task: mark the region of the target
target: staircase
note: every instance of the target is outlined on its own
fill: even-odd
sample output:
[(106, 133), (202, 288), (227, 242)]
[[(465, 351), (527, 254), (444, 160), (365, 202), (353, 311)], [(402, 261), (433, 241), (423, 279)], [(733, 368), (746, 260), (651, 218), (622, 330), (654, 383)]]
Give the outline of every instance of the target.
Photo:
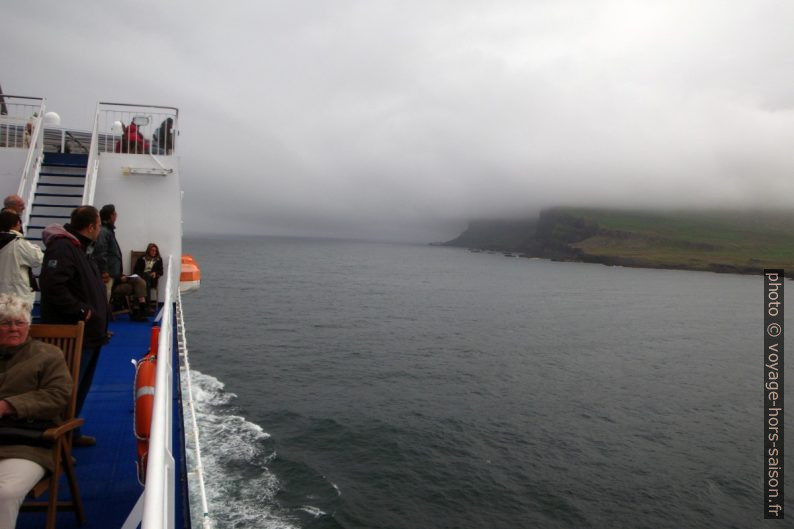
[(66, 154), (45, 152), (38, 182), (30, 212), (29, 223), (26, 230), (26, 238), (31, 241), (37, 241), (43, 248), (42, 235), (44, 228), (53, 223), (64, 224), (68, 222), (73, 209), (81, 204), (83, 196), (88, 154)]

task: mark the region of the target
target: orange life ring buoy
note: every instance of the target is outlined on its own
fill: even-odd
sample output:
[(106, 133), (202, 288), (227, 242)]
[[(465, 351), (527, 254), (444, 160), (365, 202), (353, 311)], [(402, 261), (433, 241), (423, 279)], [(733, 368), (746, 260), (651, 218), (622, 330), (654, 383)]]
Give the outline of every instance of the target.
[(159, 336), (159, 327), (153, 327), (150, 348), (145, 357), (138, 362), (136, 367), (135, 384), (134, 431), (137, 440), (138, 470), (138, 478), (141, 484), (145, 484), (146, 463), (148, 452), (150, 432), (151, 428), (156, 376), (157, 344)]

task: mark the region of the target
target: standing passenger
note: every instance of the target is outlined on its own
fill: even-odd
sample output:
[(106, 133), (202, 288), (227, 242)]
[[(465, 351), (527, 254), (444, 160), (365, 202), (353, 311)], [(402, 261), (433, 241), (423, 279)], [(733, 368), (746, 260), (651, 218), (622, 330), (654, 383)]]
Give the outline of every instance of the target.
[(122, 273), (123, 268), (121, 251), (115, 235), (115, 224), (118, 217), (114, 204), (107, 204), (100, 209), (101, 229), (95, 245), (94, 258), (99, 268), (101, 276), (107, 287), (107, 299), (113, 292), (124, 295), (133, 295), (135, 299), (131, 319), (138, 321), (145, 321), (149, 312), (146, 301), (147, 292), (146, 283), (143, 278), (136, 276), (127, 276)]
[(43, 258), (43, 252), (38, 246), (24, 239), (21, 232), (21, 220), (18, 214), (7, 209), (0, 212), (0, 293), (6, 293), (19, 295), (32, 305), (35, 298), (36, 283), (31, 270), (40, 266)]
[[(70, 222), (62, 227), (58, 225), (47, 226), (42, 235), (46, 247), (40, 279), (41, 291), (41, 315), (44, 323), (73, 324), (79, 321), (85, 321), (85, 330), (78, 385), (76, 412), (79, 414), (90, 387), (102, 345), (107, 341), (108, 306), (104, 286), (96, 264), (87, 252), (98, 236), (101, 224), (98, 211), (93, 206), (81, 206), (72, 211)], [(75, 434), (74, 445), (79, 446), (93, 446), (97, 441), (92, 437)]]
[(165, 154), (169, 155), (172, 153), (174, 146), (174, 129), (173, 131), (174, 122), (173, 118), (169, 117), (163, 121), (155, 133), (153, 139), (159, 150), (159, 154)]

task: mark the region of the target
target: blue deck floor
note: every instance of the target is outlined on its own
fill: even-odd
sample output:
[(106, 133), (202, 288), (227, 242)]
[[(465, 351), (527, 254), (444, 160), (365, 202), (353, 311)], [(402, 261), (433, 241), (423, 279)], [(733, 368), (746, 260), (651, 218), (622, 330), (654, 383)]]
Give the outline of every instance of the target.
[[(133, 392), (134, 370), (130, 360), (142, 358), (148, 349), (152, 323), (130, 322), (127, 315), (118, 315), (116, 321), (110, 323), (110, 330), (115, 334), (109, 344), (103, 347), (91, 389), (80, 415), (87, 420), (82, 432), (97, 437), (97, 446), (72, 449), (77, 462), (76, 468), (87, 520), (84, 529), (105, 529), (120, 528), (143, 490), (136, 479), (136, 446), (133, 430)], [(44, 513), (20, 512), (17, 529), (30, 529), (44, 527)], [(74, 513), (64, 512), (58, 515), (57, 528), (64, 529), (78, 527)], [(61, 478), (61, 498), (69, 497), (66, 480)], [(175, 430), (174, 437), (179, 438)]]

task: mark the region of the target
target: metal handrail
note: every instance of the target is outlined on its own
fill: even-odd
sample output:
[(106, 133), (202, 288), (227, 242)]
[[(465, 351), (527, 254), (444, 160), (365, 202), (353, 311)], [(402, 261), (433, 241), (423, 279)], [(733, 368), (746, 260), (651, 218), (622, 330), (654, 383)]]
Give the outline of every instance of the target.
[(86, 170), (84, 189), (82, 204), (89, 205), (93, 204), (94, 195), (98, 173), (99, 152), (98, 141), (98, 129), (100, 108), (98, 103), (96, 108), (94, 122), (92, 130), (90, 147)]
[(177, 117), (178, 117), (178, 108), (175, 107), (146, 104), (137, 104), (123, 103), (103, 102), (99, 102), (99, 105), (107, 105), (122, 106), (144, 108), (156, 108), (170, 110), (174, 110)]
[(167, 277), (164, 303), (161, 315), (161, 326), (158, 345), (155, 389), (145, 486), (143, 497), (143, 508), (141, 529), (169, 529), (175, 526), (175, 462), (172, 452), (172, 401), (173, 389), (172, 385), (173, 301), (175, 289), (174, 279), (180, 273), (172, 265), (173, 258), (169, 255), (167, 262), (169, 272)]
[[(42, 97), (28, 96), (21, 96), (2, 93), (0, 93), (0, 98), (1, 96), (4, 100), (6, 98), (25, 99), (42, 101), (42, 103), (46, 99)], [(7, 100), (5, 103), (8, 104)]]
[(196, 465), (195, 471), (199, 489), (199, 495), (201, 503), (202, 529), (211, 529), (212, 525), (209, 511), (204, 478), (204, 467), (202, 461), (198, 424), (196, 416), (195, 403), (193, 396), (188, 349), (181, 304), (181, 294), (177, 288), (177, 322), (178, 342), (181, 360), (185, 375), (187, 399), (183, 396), (183, 403), (187, 404), (190, 414), (193, 442), (193, 451), (195, 455)]
[(64, 129), (63, 131), (64, 135), (69, 137), (86, 152), (88, 152), (88, 148), (87, 150), (84, 144), (69, 131)]
[(44, 98), (20, 96), (12, 96), (4, 95), (4, 97), (12, 97), (24, 99), (40, 100), (39, 109), (35, 119), (25, 163), (20, 180), (17, 194), (25, 200), (28, 206), (25, 210), (23, 215), (22, 224), (23, 230), (27, 228), (29, 221), (31, 209), (30, 204), (32, 204), (43, 157), (43, 115), (46, 107)]

